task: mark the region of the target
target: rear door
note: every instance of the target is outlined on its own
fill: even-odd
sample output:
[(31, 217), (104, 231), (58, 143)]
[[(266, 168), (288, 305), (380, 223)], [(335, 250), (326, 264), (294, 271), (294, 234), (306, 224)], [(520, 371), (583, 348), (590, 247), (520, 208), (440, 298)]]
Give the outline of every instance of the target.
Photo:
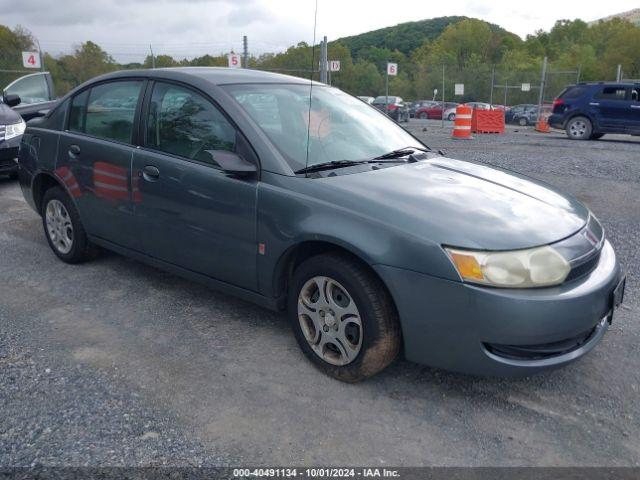
[(71, 106), (66, 130), (60, 136), (56, 172), (76, 201), (86, 231), (90, 234), (128, 248), (135, 248), (138, 242), (133, 231), (134, 215), (132, 201), (131, 162), (135, 148), (132, 144), (134, 129), (137, 119), (138, 106), (145, 81), (140, 79), (128, 79), (105, 82), (84, 90), (71, 99)]
[(628, 113), (627, 133), (635, 134), (640, 136), (640, 85), (636, 85), (630, 88), (630, 99)]
[(630, 107), (628, 97), (629, 93), (627, 87), (619, 85), (605, 85), (598, 89), (589, 103), (589, 106), (595, 117), (597, 124), (605, 129), (625, 132), (628, 113)]
[(206, 95), (180, 84), (157, 82), (148, 89), (143, 125), (143, 146), (135, 152), (133, 159), (134, 190), (133, 199), (137, 220), (133, 233), (142, 241), (141, 250), (146, 254), (172, 264), (245, 288), (255, 290), (257, 285), (256, 270), (256, 213), (257, 177), (243, 178), (228, 176), (213, 160), (206, 150), (225, 150), (239, 153), (246, 159), (257, 163), (257, 159), (243, 136), (219, 108)]

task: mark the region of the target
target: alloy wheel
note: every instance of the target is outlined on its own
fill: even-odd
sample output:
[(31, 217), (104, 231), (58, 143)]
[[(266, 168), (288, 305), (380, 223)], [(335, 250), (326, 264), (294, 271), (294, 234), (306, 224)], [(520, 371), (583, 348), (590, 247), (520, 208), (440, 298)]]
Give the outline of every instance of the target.
[(56, 199), (52, 199), (47, 205), (45, 212), (45, 220), (49, 237), (58, 252), (64, 255), (68, 254), (72, 250), (74, 238), (73, 226), (68, 212), (63, 203)]
[(577, 120), (570, 124), (569, 130), (572, 137), (578, 138), (582, 138), (586, 135), (587, 126), (585, 122), (581, 120)]
[(315, 276), (307, 281), (303, 286), (298, 297), (298, 319), (305, 338), (312, 350), (323, 360), (333, 365), (344, 366), (354, 361), (362, 347), (363, 334), (361, 317), (358, 309), (352, 297), (346, 289), (334, 279), (324, 276)]

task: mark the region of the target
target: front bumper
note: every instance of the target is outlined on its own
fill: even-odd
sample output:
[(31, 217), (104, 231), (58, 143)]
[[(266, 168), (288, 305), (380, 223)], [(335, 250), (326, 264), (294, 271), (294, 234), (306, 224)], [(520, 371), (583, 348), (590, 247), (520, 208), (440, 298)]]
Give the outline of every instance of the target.
[(7, 141), (0, 141), (0, 175), (12, 174), (17, 172), (18, 166), (15, 160), (18, 157), (20, 141), (21, 136)]
[[(380, 265), (373, 266), (389, 288), (396, 304), (401, 321), (406, 356), (408, 360), (444, 369), (477, 375), (502, 376), (521, 376), (564, 365), (586, 354), (601, 340), (608, 326), (607, 320), (612, 308), (612, 293), (621, 278), (621, 273), (612, 246), (606, 240), (597, 267), (587, 275), (556, 287), (535, 289), (504, 289), (480, 287), (421, 274), (413, 271)], [(551, 354), (528, 354), (532, 350), (545, 350)]]

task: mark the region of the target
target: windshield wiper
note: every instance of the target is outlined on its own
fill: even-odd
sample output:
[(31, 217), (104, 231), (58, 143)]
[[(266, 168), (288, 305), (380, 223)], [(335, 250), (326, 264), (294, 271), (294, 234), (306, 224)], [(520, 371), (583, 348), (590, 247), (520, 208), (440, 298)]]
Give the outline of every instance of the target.
[(335, 168), (339, 168), (368, 163), (368, 161), (364, 160), (333, 160), (335, 161), (324, 162), (317, 164), (312, 165), (298, 170), (293, 173), (297, 173), (295, 174), (307, 173)]
[(373, 158), (372, 160), (376, 160), (397, 158), (411, 155), (417, 151), (430, 152), (431, 150), (415, 147), (406, 147), (404, 148), (395, 150)]

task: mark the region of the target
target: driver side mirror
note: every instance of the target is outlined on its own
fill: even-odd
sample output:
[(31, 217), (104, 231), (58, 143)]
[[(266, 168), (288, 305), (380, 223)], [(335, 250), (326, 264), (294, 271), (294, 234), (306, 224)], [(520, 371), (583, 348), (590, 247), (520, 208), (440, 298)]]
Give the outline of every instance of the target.
[(206, 150), (214, 162), (219, 165), (222, 170), (227, 173), (238, 176), (248, 176), (258, 171), (256, 165), (246, 160), (241, 156), (233, 152), (221, 150)]
[(3, 102), (10, 107), (14, 107), (20, 104), (21, 102), (19, 95), (15, 94), (3, 94)]

